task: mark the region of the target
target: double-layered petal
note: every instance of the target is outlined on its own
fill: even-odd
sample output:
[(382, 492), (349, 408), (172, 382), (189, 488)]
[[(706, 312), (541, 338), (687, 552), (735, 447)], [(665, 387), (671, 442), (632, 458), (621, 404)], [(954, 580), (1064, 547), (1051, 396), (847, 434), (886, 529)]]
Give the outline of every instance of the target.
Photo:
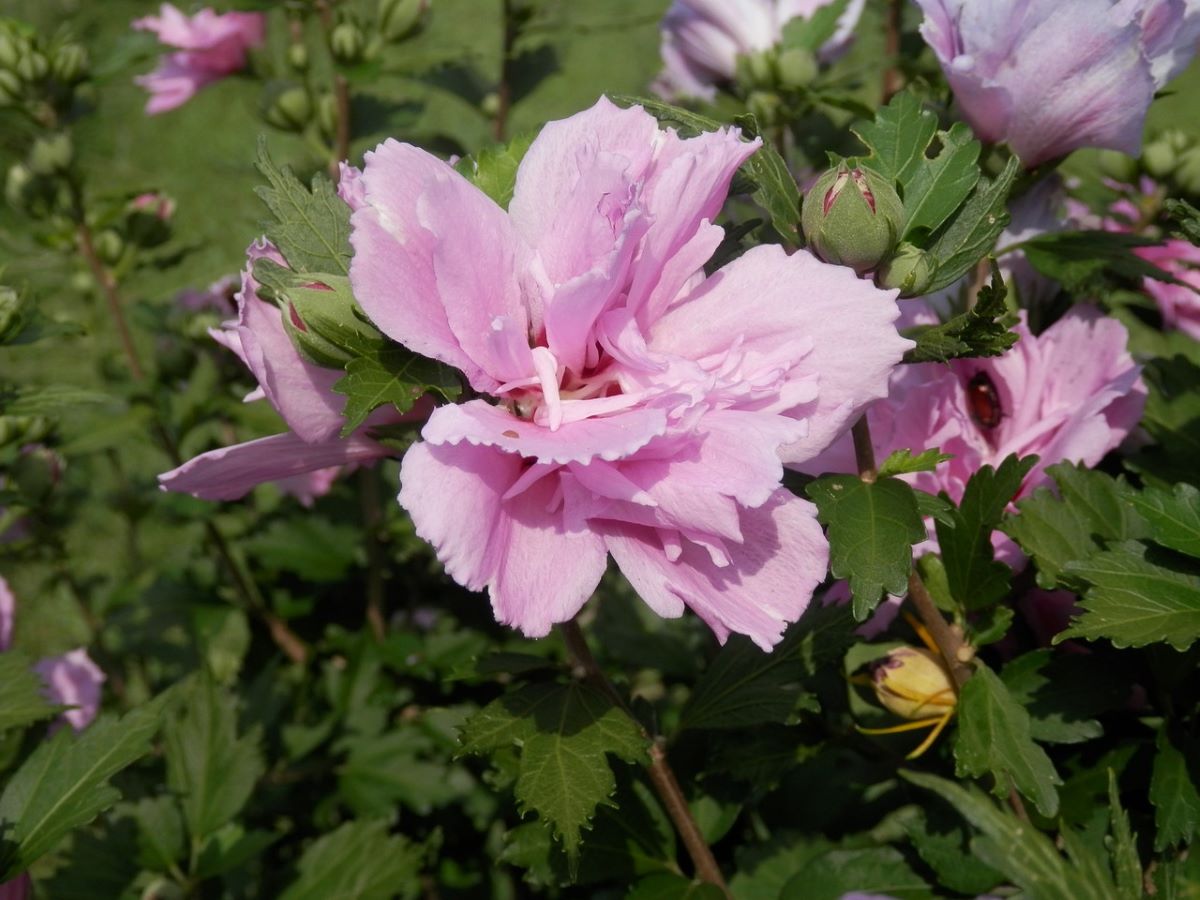
[(1157, 89), (1182, 70), (1194, 52), (1200, 32), (1200, 2), (1184, 0), (916, 0), (926, 15), (920, 31), (937, 55), (965, 118), (983, 140), (1009, 143), (1028, 169), (1082, 147), (1104, 147), (1138, 155), (1146, 112)]
[(379, 328), (399, 343), (461, 369), (484, 398), (436, 410), (402, 463), (400, 501), (455, 580), (472, 590), (488, 589), (497, 618), (537, 637), (575, 614), (595, 589), (610, 554), (653, 610), (670, 617), (691, 607), (722, 637), (738, 631), (769, 648), (801, 613), (826, 570), (827, 547), (810, 505), (780, 488), (782, 449), (804, 459), (821, 449), (871, 400), (885, 395), (888, 376), (908, 344), (896, 334), (894, 296), (801, 252), (788, 257), (779, 247), (758, 247), (707, 279), (702, 268), (724, 233), (713, 223), (737, 167), (758, 147), (726, 131), (683, 140), (637, 108), (621, 110), (602, 99), (593, 109), (546, 127), (521, 163), (510, 208), (505, 212), (445, 164), (415, 148), (389, 141), (368, 155), (359, 184), (364, 205), (352, 214), (352, 284), (358, 301)]

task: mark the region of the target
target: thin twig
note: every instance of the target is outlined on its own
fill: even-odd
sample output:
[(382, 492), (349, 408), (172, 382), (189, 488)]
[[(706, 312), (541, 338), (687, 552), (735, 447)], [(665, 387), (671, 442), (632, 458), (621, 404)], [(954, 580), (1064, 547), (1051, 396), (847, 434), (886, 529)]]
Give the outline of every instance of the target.
[(503, 31), (500, 75), (496, 90), (497, 100), (496, 112), (493, 122), (493, 136), (498, 143), (506, 140), (507, 122), (512, 102), (512, 73), (511, 69), (513, 50), (518, 33), (515, 11), (512, 0), (502, 0)]
[(79, 250), (94, 279), (104, 295), (112, 321), (116, 327), (129, 368), (134, 380), (140, 382), (144, 380), (145, 374), (121, 302), (113, 274), (100, 259), (96, 251), (91, 230), (82, 209), (77, 209), (77, 233)]
[(620, 694), (598, 665), (577, 622), (573, 619), (559, 626), (571, 658), (583, 677), (603, 692), (628, 715), (650, 743), (647, 773), (692, 860), (696, 875), (701, 880), (719, 887), (728, 896), (728, 888), (720, 869), (692, 813), (681, 788), (667, 759), (665, 748), (660, 740), (652, 737), (632, 712)]
[(887, 102), (902, 88), (902, 77), (899, 66), (903, 8), (903, 0), (888, 0), (886, 17), (885, 50), (887, 65), (883, 73), (883, 103)]
[(348, 80), (337, 69), (338, 64), (332, 49), (332, 35), (334, 23), (332, 11), (328, 3), (323, 0), (317, 4), (318, 14), (330, 56), (330, 64), (333, 69), (333, 93), (335, 102), (336, 118), (334, 133), (333, 158), (329, 163), (330, 176), (335, 183), (339, 180), (340, 169), (339, 162), (349, 159), (351, 135), (351, 106)]

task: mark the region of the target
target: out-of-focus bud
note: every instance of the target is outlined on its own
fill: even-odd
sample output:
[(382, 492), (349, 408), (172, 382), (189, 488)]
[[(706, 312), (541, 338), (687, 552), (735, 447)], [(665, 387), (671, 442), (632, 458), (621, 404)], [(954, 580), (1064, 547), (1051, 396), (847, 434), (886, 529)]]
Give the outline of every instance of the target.
[(1193, 194), (1200, 194), (1200, 144), (1192, 147), (1181, 154), (1175, 173), (1175, 181), (1187, 192)]
[(802, 214), (802, 229), (811, 249), (827, 262), (851, 267), (860, 274), (874, 268), (889, 255), (902, 229), (904, 214), (902, 204), (893, 186), (870, 170), (852, 169), (844, 163), (822, 175), (805, 197)]
[(386, 41), (396, 41), (406, 37), (415, 30), (428, 6), (428, 0), (380, 0), (377, 12), (378, 29)]
[(893, 289), (898, 289), (903, 297), (917, 297), (925, 293), (932, 282), (934, 274), (934, 267), (928, 254), (912, 244), (905, 242), (898, 246), (894, 255), (882, 268), (879, 281), (882, 287)]
[(365, 37), (361, 29), (351, 21), (344, 21), (335, 26), (330, 36), (330, 48), (335, 58), (341, 63), (352, 64), (361, 60), (365, 44)]
[(30, 170), (36, 175), (51, 176), (68, 170), (73, 160), (73, 143), (69, 134), (65, 132), (38, 138), (31, 149), (28, 162)]
[(482, 97), (480, 103), (480, 109), (483, 114), (489, 118), (493, 118), (499, 113), (500, 107), (500, 100), (499, 95), (495, 92), (490, 92)]
[(330, 139), (336, 134), (338, 115), (337, 102), (333, 93), (328, 91), (323, 93), (318, 97), (316, 107), (316, 122), (324, 138)]
[(18, 163), (10, 167), (7, 174), (5, 184), (5, 196), (8, 203), (15, 208), (21, 209), (26, 206), (30, 192), (33, 186), (34, 176), (26, 165)]
[(775, 125), (779, 120), (782, 104), (779, 96), (772, 92), (766, 91), (753, 91), (748, 97), (746, 102), (748, 111), (754, 116), (762, 127), (769, 127)]
[(951, 677), (933, 653), (926, 649), (905, 646), (894, 649), (873, 666), (871, 673), (872, 686), (880, 704), (896, 715), (906, 719), (915, 720), (941, 716), (955, 707), (957, 698)]
[(108, 265), (114, 265), (120, 260), (125, 248), (124, 242), (120, 235), (113, 229), (104, 229), (97, 234), (94, 239), (94, 249), (101, 260)]
[(1173, 173), (1179, 161), (1179, 156), (1187, 150), (1190, 142), (1187, 136), (1181, 131), (1173, 129), (1163, 132), (1145, 145), (1142, 154), (1142, 163), (1148, 174), (1157, 179), (1165, 178)]
[(1136, 160), (1124, 153), (1113, 150), (1101, 150), (1097, 155), (1099, 167), (1103, 174), (1110, 178), (1125, 184), (1137, 183), (1138, 169)]
[(19, 101), (23, 92), (23, 85), (19, 77), (12, 72), (4, 69), (0, 69), (0, 107), (10, 106)]
[(278, 94), (270, 104), (265, 113), (265, 118), (270, 124), (283, 130), (302, 131), (307, 125), (313, 114), (312, 102), (307, 91), (301, 87), (290, 87)]
[(0, 30), (0, 69), (14, 69), (20, 57), (22, 50), (21, 43), (16, 36), (6, 31)]
[(776, 77), (774, 51), (755, 51), (738, 56), (736, 63), (736, 80), (745, 88), (751, 89), (765, 87), (769, 88), (774, 86)]
[(36, 82), (45, 78), (49, 71), (49, 62), (44, 54), (39, 51), (31, 49), (18, 59), (15, 69), (17, 74), (26, 82)]
[(51, 72), (57, 80), (65, 84), (73, 84), (85, 78), (88, 72), (89, 60), (86, 48), (78, 43), (70, 42), (62, 45), (54, 53), (51, 63)]
[(810, 84), (818, 74), (819, 68), (816, 56), (810, 51), (803, 48), (793, 47), (785, 50), (779, 55), (777, 64), (780, 82), (783, 87), (792, 89), (803, 88)]
[(36, 504), (45, 500), (62, 478), (63, 460), (57, 453), (43, 446), (33, 445), (24, 448), (10, 468), (12, 480), (24, 499)]
[(20, 333), (23, 322), (22, 308), (23, 304), (20, 297), (14, 289), (6, 286), (0, 286), (0, 345), (13, 338)]
[(134, 197), (129, 204), (126, 230), (129, 238), (137, 245), (145, 247), (157, 246), (169, 239), (171, 232), (169, 223), (175, 211), (175, 202), (165, 195), (155, 192), (147, 192)]
[(306, 45), (302, 43), (294, 43), (289, 45), (287, 52), (287, 60), (289, 65), (297, 72), (303, 72), (307, 70), (309, 65), (309, 54)]

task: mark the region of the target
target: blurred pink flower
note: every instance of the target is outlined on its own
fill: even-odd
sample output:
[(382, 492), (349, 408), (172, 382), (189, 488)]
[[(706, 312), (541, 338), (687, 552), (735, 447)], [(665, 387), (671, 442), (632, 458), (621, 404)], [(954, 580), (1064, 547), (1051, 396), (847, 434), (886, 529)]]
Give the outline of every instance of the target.
[(143, 212), (156, 217), (162, 221), (168, 221), (173, 217), (176, 207), (174, 200), (164, 194), (156, 192), (147, 192), (135, 196), (130, 202), (130, 208), (136, 211)]
[(32, 882), (29, 874), (25, 873), (12, 880), (0, 884), (0, 900), (28, 900), (32, 895)]
[[(656, 92), (668, 98), (683, 96), (713, 99), (718, 84), (734, 79), (738, 56), (769, 49), (781, 42), (784, 26), (795, 17), (808, 17), (834, 0), (674, 0), (661, 23), (661, 53), (665, 69), (654, 86)], [(851, 0), (839, 19), (835, 34), (820, 49), (818, 56), (823, 61), (832, 61), (848, 47), (866, 0)]]
[(231, 312), (235, 304), (235, 296), (240, 284), (240, 278), (234, 274), (219, 279), (203, 289), (188, 288), (180, 292), (175, 299), (177, 305), (190, 312), (198, 312), (209, 310), (224, 314)]
[(424, 418), (430, 406), (423, 404), (404, 417), (387, 408), (377, 410), (362, 427), (345, 439), (339, 436), (344, 423), (341, 412), (346, 397), (333, 391), (333, 386), (345, 373), (315, 365), (300, 355), (285, 328), (279, 306), (260, 297), (253, 273), (254, 261), (263, 257), (285, 266), (285, 261), (276, 248), (264, 239), (250, 245), (241, 291), (237, 293), (238, 318), (210, 331), (213, 338), (241, 358), (260, 385), (246, 400), (266, 399), (279, 413), (290, 430), (285, 433), (204, 453), (158, 477), (162, 488), (212, 500), (238, 500), (258, 484), (272, 481), (307, 505), (328, 491), (343, 466), (367, 463), (388, 456), (391, 451), (368, 436), (369, 427)]
[(0, 575), (0, 653), (6, 650), (11, 646), (15, 617), (15, 597), (6, 580)]
[(920, 32), (937, 55), (964, 116), (983, 140), (1008, 143), (1028, 169), (1083, 147), (1109, 148), (1138, 155), (1145, 115), (1155, 93), (1186, 66), (1200, 37), (1200, 4), (1186, 0), (916, 0), (926, 15)]
[(84, 648), (78, 648), (60, 656), (43, 658), (34, 665), (34, 669), (45, 682), (47, 699), (54, 703), (74, 707), (65, 711), (61, 716), (76, 732), (86, 728), (94, 719), (98, 713), (101, 697), (101, 687), (106, 678), (103, 672), (90, 658)]
[(507, 213), (443, 162), (416, 147), (388, 141), (367, 155), (360, 183), (365, 205), (352, 215), (352, 286), (364, 310), (385, 333), (411, 349), (459, 368), (484, 399), (438, 408), (402, 461), (400, 501), (453, 578), (473, 591), (488, 588), (497, 619), (536, 637), (576, 614), (598, 584), (609, 554), (655, 613), (674, 618), (689, 606), (723, 639), (734, 631), (769, 649), (802, 612), (826, 572), (828, 547), (811, 505), (782, 488), (780, 454), (807, 459), (839, 435), (866, 404), (886, 394), (887, 378), (909, 345), (895, 332), (896, 296), (801, 251), (789, 257), (777, 246), (760, 246), (706, 279), (702, 268), (724, 236), (714, 224), (736, 169), (760, 146), (726, 130), (683, 140), (638, 107), (621, 110), (603, 98), (590, 110), (546, 126), (523, 159)]
[(246, 62), (247, 50), (261, 45), (265, 37), (265, 16), (260, 13), (231, 12), (221, 15), (206, 7), (190, 17), (169, 3), (163, 3), (158, 16), (143, 17), (132, 22), (133, 29), (154, 32), (162, 44), (179, 50), (165, 56), (155, 71), (134, 80), (151, 93), (145, 112), (154, 115), (179, 107), (205, 86), (243, 68)]
[(1166, 327), (1180, 330), (1196, 340), (1200, 340), (1200, 248), (1186, 240), (1168, 239), (1159, 245), (1137, 248), (1134, 253), (1185, 283), (1174, 284), (1147, 277), (1143, 282), (1143, 288), (1157, 303)]

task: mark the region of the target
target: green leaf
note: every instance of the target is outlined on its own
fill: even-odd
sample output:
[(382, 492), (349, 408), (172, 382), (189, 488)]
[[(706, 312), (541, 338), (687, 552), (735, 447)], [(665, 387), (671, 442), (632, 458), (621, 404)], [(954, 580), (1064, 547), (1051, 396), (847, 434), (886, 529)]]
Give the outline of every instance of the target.
[(1113, 895), (1110, 886), (1085, 883), (1055, 848), (1051, 840), (1028, 823), (1002, 812), (976, 788), (961, 786), (951, 781), (924, 773), (905, 771), (900, 773), (908, 781), (936, 793), (952, 805), (962, 816), (983, 834), (972, 841), (972, 848), (977, 858), (999, 871), (1038, 900), (1080, 900), (1084, 898), (1110, 899)]
[(1200, 469), (1194, 463), (1200, 456), (1200, 367), (1181, 355), (1168, 359), (1152, 359), (1143, 370), (1143, 376), (1150, 389), (1142, 424), (1157, 446), (1146, 449), (1134, 459), (1139, 468), (1146, 468), (1167, 481), (1182, 481), (1200, 485)]
[(261, 857), (265, 850), (278, 840), (279, 836), (271, 832), (261, 831), (246, 831), (242, 825), (232, 822), (226, 824), (205, 839), (200, 848), (195, 870), (196, 876), (201, 879), (209, 879), (238, 868), (253, 860)]
[(975, 267), (980, 260), (995, 247), (996, 241), (1011, 219), (1005, 206), (1010, 190), (1021, 169), (1019, 162), (1015, 157), (1009, 159), (1001, 173), (994, 179), (981, 177), (971, 194), (958, 212), (935, 236), (932, 244), (925, 248), (936, 262), (934, 278), (927, 290), (930, 294), (949, 286)]
[(673, 873), (658, 873), (638, 881), (625, 896), (625, 900), (725, 900), (726, 893), (714, 885), (688, 879)]
[(1132, 496), (1133, 504), (1147, 521), (1149, 538), (1158, 544), (1196, 558), (1200, 558), (1200, 490), (1190, 484), (1180, 483), (1173, 486), (1173, 491), (1152, 487)]
[(946, 454), (935, 448), (925, 450), (914, 456), (911, 450), (907, 449), (896, 450), (889, 455), (879, 467), (877, 473), (878, 477), (886, 477), (925, 471), (934, 471), (938, 465), (953, 458), (953, 454)]
[(1128, 701), (1128, 676), (1109, 662), (1097, 660), (1094, 656), (1056, 653), (1049, 649), (1040, 649), (1023, 654), (1006, 665), (1000, 675), (1012, 696), (1030, 715), (1032, 736), (1035, 740), (1054, 743), (1077, 743), (1099, 737), (1103, 732), (1099, 722), (1092, 717), (1102, 712), (1122, 708)]
[(938, 805), (934, 804), (917, 810), (916, 814), (903, 820), (904, 830), (923, 861), (936, 873), (940, 885), (960, 893), (977, 897), (988, 893), (1004, 879), (999, 872), (975, 857), (970, 851), (970, 832), (960, 819)]
[(33, 661), (21, 653), (9, 650), (0, 654), (0, 732), (29, 725), (55, 715), (62, 708), (48, 702), (44, 697), (45, 686), (40, 676), (32, 670)]
[(1126, 900), (1140, 900), (1143, 895), (1143, 875), (1136, 842), (1136, 836), (1132, 831), (1129, 818), (1121, 806), (1116, 774), (1109, 768), (1109, 796), (1112, 869), (1114, 873), (1118, 894)]
[(1148, 797), (1155, 808), (1155, 850), (1160, 852), (1175, 844), (1189, 845), (1200, 828), (1200, 774), (1195, 771), (1200, 754), (1200, 743), (1191, 738), (1173, 735), (1165, 723), (1159, 729)]
[(1097, 230), (1046, 233), (1012, 246), (1006, 252), (1020, 250), (1039, 272), (1059, 282), (1071, 293), (1085, 293), (1123, 282), (1139, 285), (1145, 277), (1166, 281), (1178, 281), (1157, 266), (1135, 254), (1134, 249), (1155, 245), (1160, 242), (1155, 239), (1132, 234)]
[(1200, 211), (1186, 200), (1178, 199), (1167, 199), (1164, 204), (1170, 219), (1179, 226), (1176, 233), (1200, 247)]
[(957, 122), (947, 131), (938, 132), (940, 146), (934, 158), (922, 153), (923, 161), (914, 174), (904, 185), (903, 197), (906, 217), (905, 231), (901, 239), (916, 243), (927, 233), (934, 232), (951, 217), (966, 199), (979, 181), (980, 173), (978, 162), (981, 146), (965, 123)]
[(1005, 286), (998, 268), (993, 259), (991, 283), (980, 290), (975, 304), (968, 310), (939, 325), (926, 325), (906, 330), (904, 335), (916, 341), (916, 346), (905, 353), (904, 363), (945, 362), (958, 358), (1000, 356), (1018, 341), (1018, 335), (1009, 328), (1015, 321), (1007, 306)]
[(270, 158), (265, 137), (259, 139), (256, 167), (267, 180), (269, 185), (256, 187), (256, 192), (273, 214), (274, 222), (264, 223), (266, 235), (279, 249), (291, 269), (300, 272), (331, 272), (348, 276), (352, 252), (349, 242), (350, 209), (337, 195), (333, 184), (322, 174), (314, 175), (310, 189), (305, 187), (287, 167), (278, 168)]
[(235, 817), (248, 800), (265, 768), (260, 749), (258, 731), (239, 737), (237, 733), (236, 699), (223, 691), (205, 674), (194, 678), (185, 694), (181, 707), (170, 719), (164, 733), (165, 737), (168, 785), (179, 795), (190, 835), (198, 840), (208, 836)]
[(990, 773), (995, 780), (994, 791), (998, 796), (1007, 796), (1011, 785), (1033, 801), (1043, 816), (1053, 817), (1058, 809), (1058, 796), (1055, 786), (1062, 783), (1049, 757), (1032, 739), (1030, 716), (1012, 696), (1002, 681), (986, 666), (979, 664), (962, 689), (958, 704), (958, 731), (955, 743), (956, 773), (960, 776), (979, 777)]
[(1007, 517), (1001, 529), (1015, 540), (1036, 562), (1038, 584), (1047, 589), (1062, 585), (1079, 586), (1079, 582), (1067, 568), (1069, 563), (1086, 559), (1101, 548), (1100, 541), (1123, 540), (1145, 536), (1148, 528), (1134, 506), (1135, 493), (1125, 481), (1081, 466), (1061, 463), (1045, 469), (1057, 485), (1057, 494), (1047, 488), (1039, 488), (1029, 496), (1017, 502), (1018, 515)]
[(988, 608), (1009, 592), (1010, 569), (995, 560), (990, 535), (1001, 519), (1007, 506), (1018, 492), (1025, 477), (1036, 463), (1037, 457), (1029, 456), (1020, 459), (1014, 454), (1007, 456), (996, 470), (987, 464), (970, 477), (958, 508), (950, 513), (951, 524), (937, 520), (936, 529), (950, 594), (964, 610), (980, 610)]
[(361, 356), (349, 361), (345, 366), (346, 375), (333, 385), (333, 390), (347, 397), (343, 415), (347, 419), (341, 433), (345, 438), (363, 424), (374, 409), (390, 403), (400, 414), (410, 411), (414, 403), (427, 393), (434, 392), (447, 399), (455, 399), (462, 388), (454, 370), (434, 360), (420, 356), (402, 347), (393, 346), (368, 356)]
[(931, 109), (924, 108), (916, 96), (907, 91), (900, 91), (888, 104), (877, 111), (874, 121), (854, 123), (851, 130), (871, 152), (858, 160), (859, 164), (902, 187), (915, 178), (922, 166), (926, 151), (938, 130), (938, 119)]
[(534, 138), (532, 133), (519, 136), (503, 145), (484, 148), (478, 153), (460, 160), (454, 167), (501, 207), (507, 209), (514, 192), (518, 168)]
[[(774, 228), (789, 243), (796, 244), (800, 217), (801, 197), (795, 180), (783, 159), (773, 147), (766, 142), (743, 165), (741, 171), (752, 184), (752, 197), (768, 213)], [(616, 103), (623, 106), (641, 106), (661, 123), (676, 126), (681, 138), (728, 127), (725, 123), (658, 100), (637, 96), (614, 94), (609, 97)]]
[(1111, 545), (1110, 549), (1066, 565), (1066, 572), (1091, 584), (1081, 600), (1083, 614), (1055, 638), (1055, 643), (1075, 636), (1090, 639), (1107, 638), (1117, 647), (1137, 647), (1156, 642), (1165, 642), (1181, 651), (1186, 650), (1200, 635), (1200, 576), (1159, 565), (1147, 558), (1147, 548), (1141, 544), (1128, 542)]
[(465, 797), (475, 785), (474, 779), (461, 767), (448, 765), (436, 758), (429, 759), (432, 743), (409, 726), (374, 736), (353, 735), (336, 747), (350, 752), (338, 771), (339, 790), (346, 803), (360, 815), (388, 815), (399, 804), (421, 815), (429, 815), (433, 810)]
[(420, 896), (421, 887), (419, 875), (424, 854), (421, 848), (400, 835), (389, 835), (386, 821), (356, 821), (346, 823), (308, 846), (299, 862), (299, 877), (280, 895), (279, 900), (390, 900), (398, 896), (407, 900)]
[(896, 478), (883, 478), (867, 483), (853, 475), (820, 477), (806, 487), (806, 492), (818, 507), (818, 520), (826, 526), (830, 547), (830, 569), (834, 577), (848, 579), (853, 599), (852, 608), (855, 618), (862, 622), (881, 600), (883, 593), (902, 595), (907, 591), (908, 577), (912, 567), (912, 545), (927, 536), (912, 488)]
[(816, 857), (810, 861), (786, 883), (779, 897), (802, 897), (806, 900), (838, 900), (848, 893), (855, 892), (884, 895), (895, 898), (925, 898), (930, 896), (930, 886), (914, 872), (899, 852), (892, 847), (870, 847), (858, 849), (835, 849)]
[(732, 636), (696, 683), (680, 717), (680, 728), (739, 729), (768, 722), (788, 722), (806, 696), (802, 682), (813, 676), (822, 665), (840, 656), (854, 641), (854, 621), (844, 606), (811, 604), (799, 621), (789, 628), (782, 641), (768, 654), (742, 636)]
[(53, 415), (81, 405), (95, 405), (109, 403), (112, 399), (108, 394), (67, 385), (49, 385), (38, 387), (23, 387), (0, 395), (0, 405), (6, 415), (23, 416)]
[(806, 50), (815, 54), (836, 34), (839, 21), (849, 4), (849, 0), (835, 0), (818, 8), (806, 16), (795, 16), (784, 24), (780, 46), (785, 49), (796, 48)]
[(150, 742), (159, 729), (165, 695), (120, 717), (100, 716), (78, 737), (65, 727), (41, 743), (17, 770), (0, 795), (0, 881), (9, 879), (55, 848), (68, 832), (87, 823), (120, 800), (120, 792), (108, 783), (110, 778), (150, 752)]
[(183, 856), (185, 848), (185, 837), (183, 821), (178, 804), (172, 796), (146, 797), (132, 807), (132, 816), (138, 827), (137, 839), (139, 864), (153, 871), (166, 871)]
[(462, 730), (463, 752), (473, 754), (489, 753), (519, 747), (519, 772), (514, 789), (522, 811), (533, 811), (550, 824), (571, 860), (577, 859), (582, 830), (589, 823), (598, 805), (608, 804), (617, 784), (606, 756), (610, 754), (630, 763), (644, 759), (648, 741), (638, 726), (604, 694), (587, 685), (576, 682), (568, 684), (530, 684), (504, 696), (486, 706), (468, 720)]

